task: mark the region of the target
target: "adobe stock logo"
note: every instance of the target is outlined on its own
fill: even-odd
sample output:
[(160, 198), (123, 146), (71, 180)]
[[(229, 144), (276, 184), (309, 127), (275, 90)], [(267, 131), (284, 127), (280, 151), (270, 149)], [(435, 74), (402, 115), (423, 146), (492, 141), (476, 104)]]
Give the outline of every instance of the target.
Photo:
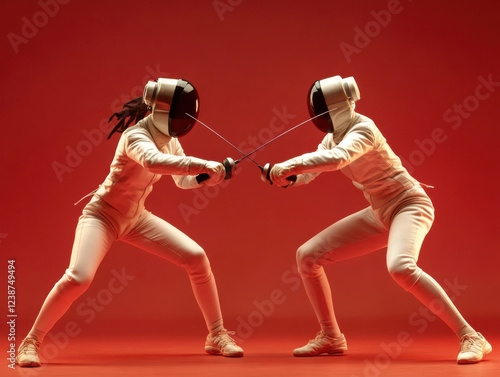
[[(81, 130), (82, 137), (75, 143), (66, 145), (65, 150), (66, 153), (64, 157), (51, 163), (51, 167), (59, 183), (63, 182), (66, 175), (72, 173), (82, 163), (84, 159), (92, 154), (94, 150), (104, 142), (113, 125), (108, 122), (109, 117), (101, 119), (94, 128)], [(155, 67), (147, 66), (145, 68), (146, 73), (141, 84), (135, 86), (128, 92), (123, 93), (110, 103), (110, 114), (121, 110), (124, 103), (129, 101), (134, 98), (142, 96), (145, 84), (150, 80), (154, 80), (160, 77), (168, 77), (169, 74), (161, 71), (159, 63)]]
[[(42, 366), (39, 368), (16, 368), (20, 376), (38, 376), (41, 372), (45, 373), (45, 369), (50, 366), (52, 360), (56, 359), (68, 346), (71, 342), (84, 332), (88, 325), (98, 318), (99, 314), (104, 312), (106, 309), (119, 294), (120, 296), (136, 277), (127, 273), (126, 268), (122, 266), (121, 270), (113, 269), (108, 283), (93, 296), (86, 296), (84, 301), (81, 297), (76, 308), (76, 317), (63, 323), (58, 324), (57, 329), (53, 329), (48, 333), (42, 346), (39, 351), (39, 355), (42, 361)], [(44, 376), (52, 374), (41, 374)]]
[(414, 139), (415, 148), (411, 151), (406, 159), (400, 156), (404, 166), (411, 173), (418, 167), (424, 164), (427, 159), (435, 153), (438, 147), (447, 141), (452, 133), (460, 129), (466, 120), (470, 119), (473, 113), (477, 111), (483, 103), (491, 98), (500, 87), (500, 81), (494, 81), (493, 74), (489, 73), (486, 77), (482, 75), (477, 77), (477, 84), (472, 92), (458, 103), (455, 103), (444, 111), (442, 118), (445, 123), (450, 124), (446, 127), (440, 126), (434, 127), (429, 136), (423, 139)]
[[(394, 340), (388, 343), (384, 342), (380, 343), (380, 351), (373, 357), (364, 359), (363, 364), (363, 368), (360, 374), (351, 374), (350, 377), (377, 377), (386, 375), (384, 372), (390, 368), (393, 363), (402, 355), (404, 349), (408, 347), (413, 343), (415, 334), (407, 330), (402, 330), (397, 335)], [(415, 331), (420, 334), (427, 330), (429, 323), (434, 321), (445, 313), (447, 305), (439, 297), (431, 301), (427, 307), (421, 306), (408, 317), (408, 322), (412, 327), (416, 327)], [(456, 277), (452, 281), (445, 279), (443, 288), (451, 300), (453, 301), (469, 288), (467, 285), (461, 285)]]
[(213, 0), (212, 4), (221, 22), (224, 21), (224, 14), (227, 12), (233, 12), (237, 6), (238, 6), (244, 1), (242, 0)]
[[(282, 110), (275, 108), (272, 109), (273, 117), (270, 119), (268, 127), (264, 127), (259, 130), (256, 136), (252, 135), (236, 147), (245, 153), (249, 153), (269, 141), (277, 134), (281, 132), (297, 115), (287, 112), (287, 107), (283, 105)], [(190, 204), (183, 203), (179, 203), (178, 208), (186, 224), (191, 223), (191, 217), (198, 215), (210, 204), (210, 200), (215, 198), (220, 194), (221, 190), (225, 188), (231, 183), (229, 179), (216, 186), (203, 186), (203, 188), (193, 190), (193, 197)], [(238, 167), (235, 174), (236, 175), (240, 174), (244, 167)]]
[(386, 9), (383, 9), (377, 12), (373, 10), (370, 13), (372, 20), (368, 21), (362, 29), (358, 26), (354, 27), (355, 34), (353, 38), (353, 44), (345, 42), (341, 42), (339, 46), (348, 63), (352, 61), (351, 55), (356, 54), (360, 54), (364, 48), (368, 47), (372, 40), (380, 35), (382, 29), (386, 27), (391, 23), (393, 16), (401, 13), (405, 9), (399, 0), (389, 0)]
[(6, 35), (16, 55), (20, 50), (20, 45), (29, 43), (38, 33), (40, 29), (46, 26), (51, 18), (54, 18), (59, 13), (60, 5), (68, 4), (70, 0), (39, 0), (37, 3), (41, 10), (36, 11), (30, 18), (23, 16), (21, 19), (22, 23), (21, 30), (21, 35), (11, 32)]

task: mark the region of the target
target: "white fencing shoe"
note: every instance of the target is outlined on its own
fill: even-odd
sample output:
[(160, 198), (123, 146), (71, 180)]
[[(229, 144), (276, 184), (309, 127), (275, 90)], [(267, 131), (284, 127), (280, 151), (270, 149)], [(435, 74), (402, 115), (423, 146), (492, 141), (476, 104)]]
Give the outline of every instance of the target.
[(308, 344), (302, 347), (298, 348), (293, 351), (294, 356), (299, 357), (304, 357), (315, 356), (326, 353), (331, 354), (341, 354), (348, 350), (346, 341), (343, 334), (336, 338), (326, 336), (321, 330), (317, 335), (315, 339), (309, 341)]
[(30, 338), (25, 338), (22, 342), (18, 349), (18, 353), (16, 359), (17, 364), (22, 367), (39, 367), (41, 364), (40, 360), (38, 356), (38, 350), (41, 344), (34, 339)]
[(208, 335), (206, 340), (205, 347), (205, 352), (212, 354), (221, 354), (227, 357), (241, 357), (245, 354), (242, 348), (236, 345), (235, 341), (229, 336), (234, 334), (234, 332), (228, 332), (226, 329), (222, 330), (214, 336)]
[(492, 351), (492, 347), (480, 332), (473, 334), (467, 334), (462, 337), (460, 343), (461, 345), (459, 354), (457, 358), (457, 364), (467, 364), (476, 363), (482, 360), (484, 356), (488, 354)]

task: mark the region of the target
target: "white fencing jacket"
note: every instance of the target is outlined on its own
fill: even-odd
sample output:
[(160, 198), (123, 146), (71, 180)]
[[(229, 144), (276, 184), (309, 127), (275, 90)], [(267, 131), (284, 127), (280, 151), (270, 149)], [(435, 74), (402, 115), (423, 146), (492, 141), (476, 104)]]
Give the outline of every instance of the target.
[(353, 181), (354, 186), (363, 191), (365, 197), (374, 209), (378, 208), (405, 191), (419, 185), (418, 181), (414, 179), (402, 165), (401, 160), (392, 150), (379, 130), (370, 118), (353, 112), (352, 117), (340, 124), (336, 123), (334, 133), (327, 134), (319, 145), (316, 152), (308, 153), (280, 164), (287, 171), (285, 175), (298, 174), (297, 181), (289, 186), (308, 183), (322, 172), (339, 170)]
[(162, 175), (171, 175), (178, 187), (186, 189), (200, 186), (195, 179), (197, 174), (208, 172), (204, 167), (207, 161), (193, 157), (186, 157), (177, 138), (170, 137), (163, 134), (155, 128), (150, 115), (123, 132), (120, 139), (107, 177), (97, 190), (96, 195), (120, 212), (125, 218), (133, 218), (143, 210), (145, 200), (153, 188), (153, 184), (159, 180)]

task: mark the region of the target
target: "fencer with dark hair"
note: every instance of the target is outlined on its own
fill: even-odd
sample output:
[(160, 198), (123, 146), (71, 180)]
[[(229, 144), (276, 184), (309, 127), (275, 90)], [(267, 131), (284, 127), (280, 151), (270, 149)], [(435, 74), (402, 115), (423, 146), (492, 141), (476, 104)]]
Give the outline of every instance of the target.
[[(145, 209), (145, 200), (152, 190), (155, 182), (165, 175), (171, 176), (178, 187), (184, 189), (193, 189), (204, 185), (213, 186), (218, 184), (225, 178), (225, 170), (221, 163), (186, 156), (178, 138), (187, 134), (196, 122), (188, 114), (196, 118), (199, 110), (199, 100), (197, 90), (186, 80), (161, 78), (156, 81), (147, 83), (143, 96), (124, 104), (123, 110), (113, 115), (110, 120), (116, 117), (119, 121), (109, 135), (118, 132), (122, 133), (107, 178), (92, 195), (78, 222), (69, 267), (47, 296), (30, 332), (19, 347), (17, 361), (20, 366), (40, 366), (38, 350), (45, 336), (79, 296), (83, 294), (89, 286), (100, 264), (113, 242), (119, 240), (140, 248), (185, 269), (189, 277), (194, 295), (204, 317), (208, 331), (205, 347), (207, 353), (234, 357), (243, 356), (243, 350), (237, 345), (224, 327), (216, 284), (206, 253), (196, 242), (170, 224), (154, 215)], [(199, 183), (196, 177), (203, 173), (208, 179)], [(152, 114), (146, 116), (150, 109)]]
[(355, 102), (360, 99), (360, 93), (354, 77), (343, 78), (336, 76), (314, 82), (308, 94), (308, 106), (311, 117), (329, 110), (331, 111), (312, 120), (317, 128), (327, 133), (317, 150), (274, 165), (270, 171), (270, 180), (281, 187), (293, 187), (309, 183), (321, 173), (339, 170), (351, 180), (356, 188), (360, 189), (369, 203), (368, 207), (333, 224), (303, 244), (297, 251), (297, 264), (306, 292), (314, 310), (321, 329), (315, 338), (306, 345), (293, 351), (295, 356), (313, 356), (326, 353), (333, 354), (347, 352), (347, 343), (336, 320), (330, 286), (323, 267), (329, 264), (356, 257), (387, 247), (386, 260), (389, 273), (402, 288), (411, 293), (440, 318), (457, 334), (461, 343), (457, 362), (461, 364), (478, 362), (493, 349), (487, 340), (467, 323), (440, 285), (417, 265), (418, 258), (422, 243), (434, 220), (434, 207), (421, 184), (409, 174), (372, 120), (365, 116), (355, 112)]

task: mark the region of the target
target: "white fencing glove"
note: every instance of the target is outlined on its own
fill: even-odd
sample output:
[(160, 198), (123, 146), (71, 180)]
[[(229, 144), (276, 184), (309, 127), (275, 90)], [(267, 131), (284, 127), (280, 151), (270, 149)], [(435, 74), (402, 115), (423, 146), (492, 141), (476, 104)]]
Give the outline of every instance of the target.
[(281, 163), (275, 164), (271, 169), (270, 174), (270, 178), (273, 183), (282, 187), (288, 187), (292, 185), (296, 181), (294, 180), (286, 179), (293, 176), (297, 177), (296, 176), (302, 173), (302, 158), (294, 158)]
[(205, 165), (202, 172), (207, 174), (211, 177), (203, 182), (208, 186), (215, 186), (220, 183), (224, 180), (226, 174), (225, 169), (222, 163), (217, 162), (213, 161), (206, 161)]

